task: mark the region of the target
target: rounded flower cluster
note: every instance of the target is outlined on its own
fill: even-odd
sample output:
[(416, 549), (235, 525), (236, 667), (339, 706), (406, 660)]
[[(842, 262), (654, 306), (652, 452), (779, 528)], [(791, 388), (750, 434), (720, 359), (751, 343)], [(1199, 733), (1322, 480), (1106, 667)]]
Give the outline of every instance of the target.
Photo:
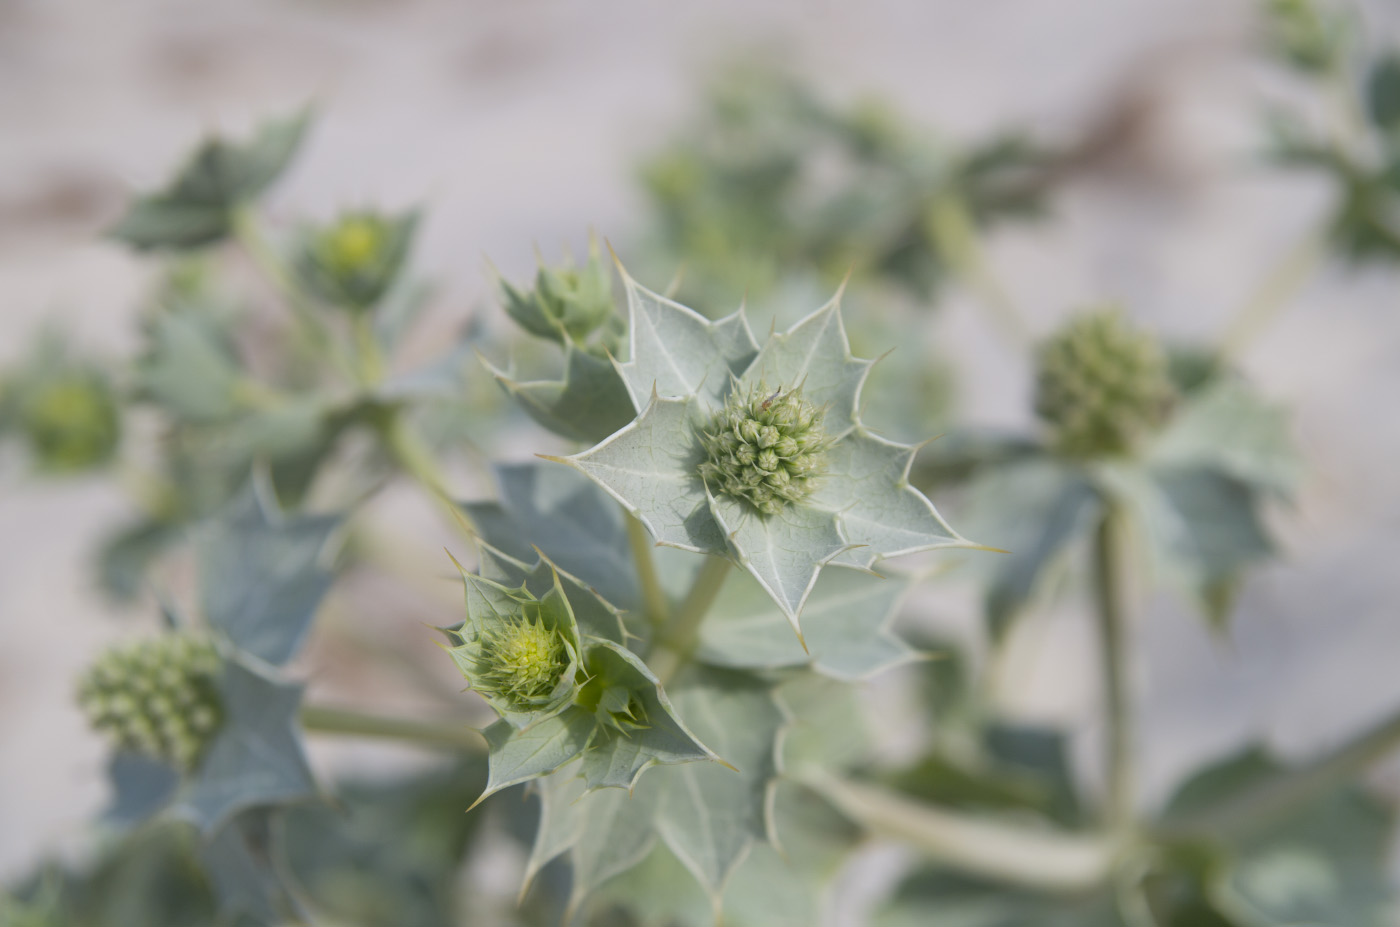
[(562, 342), (564, 337), (600, 357), (618, 351), (624, 329), (621, 318), (617, 313), (612, 292), (612, 280), (608, 266), (595, 254), (580, 268), (568, 262), (558, 267), (539, 267), (533, 290), (522, 291), (503, 281), (507, 312), (519, 324), (534, 335)]
[(1050, 425), (1058, 451), (1073, 457), (1086, 457), (1122, 454), (1131, 450), (1139, 438), (1161, 426), (1175, 398), (1166, 355), (1154, 337), (1131, 326), (1119, 311), (1107, 310), (1080, 316), (1047, 341), (1038, 349), (1035, 410)]
[(184, 772), (194, 768), (223, 721), (217, 682), (221, 667), (219, 654), (207, 639), (189, 634), (169, 634), (133, 645), (109, 649), (87, 672), (79, 683), (78, 699), (93, 728), (110, 736), (120, 749), (135, 751), (167, 762)]
[(97, 374), (75, 372), (42, 383), (27, 397), (22, 409), (22, 422), (31, 447), (41, 466), (55, 470), (77, 470), (98, 465), (108, 460), (116, 450), (120, 437), (119, 411), (110, 386)]
[(528, 602), (522, 614), (486, 630), (481, 637), (482, 673), (473, 683), (473, 688), (503, 699), (518, 711), (527, 711), (545, 707), (558, 699), (560, 686), (567, 683), (563, 679), (574, 662), (570, 646), (563, 635), (551, 629), (537, 615), (532, 618)]
[(822, 428), (822, 411), (803, 399), (800, 389), (770, 391), (764, 384), (745, 396), (734, 391), (699, 435), (705, 458), (698, 472), (711, 491), (744, 500), (764, 516), (779, 513), (787, 504), (802, 502), (810, 495), (823, 471), (823, 459), (830, 442)]
[(330, 304), (357, 311), (366, 310), (379, 302), (394, 281), (404, 261), (413, 220), (396, 220), (371, 212), (355, 212), (347, 214), (327, 225), (312, 231), (297, 264), (300, 282), (314, 296)]

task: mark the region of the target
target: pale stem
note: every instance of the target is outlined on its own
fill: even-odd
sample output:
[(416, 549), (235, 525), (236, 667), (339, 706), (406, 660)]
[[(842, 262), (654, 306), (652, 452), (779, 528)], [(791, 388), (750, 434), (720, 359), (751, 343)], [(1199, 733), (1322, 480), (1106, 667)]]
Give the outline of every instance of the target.
[(366, 312), (356, 312), (352, 318), (352, 322), (360, 381), (363, 386), (372, 387), (380, 383), (384, 376), (384, 358), (374, 334), (372, 320)]
[(1029, 340), (1028, 328), (1005, 288), (992, 271), (980, 243), (976, 228), (964, 203), (955, 196), (939, 196), (930, 208), (928, 224), (939, 252), (956, 274), (990, 313), (996, 326), (1018, 347)]
[(474, 729), (454, 721), (423, 721), (382, 716), (322, 706), (304, 706), (300, 713), (300, 720), (306, 731), (318, 733), (406, 741), (436, 748), (480, 752), (484, 746), (482, 735)]
[(356, 367), (313, 309), (305, 300), (282, 261), (263, 234), (255, 214), (249, 207), (242, 207), (235, 210), (232, 217), (232, 225), (235, 237), (256, 266), (283, 298), (305, 335), (316, 348), (324, 352), (342, 373), (352, 380), (357, 379)]
[(651, 667), (663, 684), (669, 681), (690, 659), (698, 641), (700, 628), (733, 565), (727, 558), (707, 555), (705, 562), (684, 599), (659, 639), (651, 660)]
[(376, 425), (385, 445), (399, 465), (426, 490), (443, 511), (448, 520), (468, 538), (475, 539), (477, 535), (465, 510), (454, 502), (446, 489), (446, 484), (436, 460), (427, 444), (405, 419), (400, 409), (393, 409)]
[(1222, 338), (1221, 353), (1228, 358), (1237, 358), (1247, 346), (1273, 322), (1313, 274), (1325, 253), (1326, 232), (1314, 232), (1293, 246), (1284, 256), (1283, 260), (1266, 275), (1246, 302), (1231, 320)]
[(1094, 539), (1094, 600), (1100, 640), (1100, 656), (1106, 729), (1105, 746), (1106, 822), (1111, 832), (1120, 837), (1132, 831), (1134, 814), (1134, 787), (1132, 717), (1128, 679), (1129, 650), (1125, 588), (1126, 532), (1122, 512), (1110, 501)]
[(1093, 889), (1108, 878), (1114, 859), (1114, 845), (1102, 836), (1075, 834), (1019, 827), (928, 805), (873, 785), (836, 778), (818, 771), (797, 776), (798, 780), (831, 801), (836, 808), (874, 834), (902, 842), (933, 859), (966, 872), (1040, 890), (1070, 893)]
[(1244, 830), (1256, 825), (1267, 823), (1278, 815), (1304, 804), (1328, 790), (1353, 781), (1369, 767), (1400, 748), (1400, 710), (1328, 753), (1276, 777), (1243, 796), (1235, 795), (1162, 830), (1167, 834), (1213, 835)]
[(625, 512), (624, 517), (628, 539), (638, 578), (644, 611), (648, 621), (657, 632), (667, 623), (669, 610), (667, 600), (659, 581), (653, 552), (655, 545), (645, 527), (631, 512)]

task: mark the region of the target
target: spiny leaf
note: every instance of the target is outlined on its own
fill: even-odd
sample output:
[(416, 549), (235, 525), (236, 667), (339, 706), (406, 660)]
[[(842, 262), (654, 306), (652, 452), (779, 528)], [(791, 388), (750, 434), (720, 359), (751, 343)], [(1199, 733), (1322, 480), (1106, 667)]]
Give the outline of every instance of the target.
[(204, 141), (165, 189), (137, 199), (109, 234), (140, 250), (182, 250), (209, 245), (226, 237), (231, 232), (234, 208), (264, 192), (286, 168), (299, 147), (310, 120), (309, 110), (288, 118), (261, 125), (247, 142), (236, 143), (215, 137)]
[(276, 665), (284, 664), (296, 653), (305, 637), (319, 605), (333, 578), (325, 564), (327, 548), (342, 521), (340, 515), (283, 517), (250, 484), (217, 519), (204, 526), (196, 536), (196, 556), (200, 576), (201, 602), (205, 617), (240, 649)]
[(597, 736), (597, 723), (589, 713), (576, 707), (570, 707), (560, 714), (538, 722), (522, 731), (503, 719), (486, 728), (485, 734), (489, 748), (487, 785), (477, 802), (503, 788), (547, 775), (576, 759), (586, 750)]
[(710, 510), (698, 471), (701, 453), (695, 436), (698, 408), (695, 399), (670, 399), (653, 396), (636, 420), (593, 449), (562, 460), (589, 476), (639, 518), (659, 543), (699, 553), (722, 553), (727, 550), (725, 537)]
[(1144, 470), (1133, 468), (1106, 469), (1101, 477), (1124, 500), (1145, 530), (1155, 566), (1169, 579), (1179, 583), (1196, 601), (1213, 628), (1222, 630), (1229, 618), (1233, 588), (1242, 570), (1271, 556), (1274, 548), (1259, 518), (1260, 500), (1248, 485), (1213, 468), (1198, 467), (1166, 467)]
[(827, 455), (828, 472), (812, 503), (837, 511), (840, 531), (850, 548), (836, 558), (835, 562), (868, 568), (881, 559), (933, 549), (976, 546), (959, 535), (945, 522), (927, 498), (908, 483), (908, 473), (917, 448), (890, 442), (856, 426), (844, 440), (834, 445)]
[(645, 289), (622, 270), (622, 275), (628, 299), (630, 343), (629, 361), (617, 365), (638, 413), (646, 407), (653, 394), (668, 398), (696, 396), (707, 402), (718, 402), (729, 388), (730, 379), (743, 373), (759, 351), (742, 310), (714, 323), (685, 306)]
[(780, 733), (789, 720), (767, 684), (734, 672), (699, 670), (673, 693), (674, 704), (703, 740), (721, 754), (734, 769), (712, 764), (691, 763), (668, 770), (662, 782), (664, 797), (658, 807), (656, 826), (664, 840), (716, 901), (722, 895), (727, 880), (755, 842), (771, 840), (770, 805), (777, 777)]
[(199, 858), (208, 876), (222, 917), (233, 921), (241, 915), (266, 924), (280, 923), (296, 910), (295, 903), (279, 877), (271, 856), (272, 822), (266, 809), (255, 809), (240, 815), (222, 828), (199, 850)]
[(809, 653), (794, 638), (787, 617), (762, 587), (748, 577), (730, 577), (702, 628), (697, 659), (710, 665), (749, 669), (771, 669), (808, 665), (816, 672), (845, 681), (857, 681), (914, 658), (914, 652), (888, 628), (913, 581), (902, 577), (881, 578), (855, 570), (828, 570), (821, 573), (802, 613), (803, 634)]
[(519, 402), (536, 422), (555, 433), (576, 441), (596, 443), (626, 425), (632, 418), (632, 399), (614, 364), (570, 344), (565, 348), (563, 377), (559, 380), (516, 381), (508, 373), (488, 364), (488, 369), (505, 390)]
[(613, 787), (632, 789), (646, 770), (654, 766), (720, 760), (718, 756), (697, 738), (678, 717), (668, 697), (650, 668), (629, 650), (610, 641), (594, 641), (585, 656), (585, 669), (599, 685), (623, 690), (640, 701), (642, 726), (626, 729), (602, 726), (597, 739), (583, 755), (581, 773), (590, 788)]
[(838, 529), (837, 516), (833, 511), (809, 506), (791, 505), (775, 515), (761, 516), (742, 502), (711, 496), (710, 506), (716, 520), (725, 532), (737, 560), (766, 591), (787, 617), (794, 631), (801, 637), (798, 618), (822, 566), (846, 550), (849, 545)]
[(966, 519), (978, 536), (1012, 552), (985, 565), (991, 570), (985, 601), (988, 629), (994, 640), (1002, 640), (1014, 622), (1044, 586), (1049, 573), (1075, 543), (1085, 538), (1101, 508), (1098, 493), (1078, 469), (1050, 459), (1035, 459), (993, 468), (973, 480)]
[(299, 685), (281, 682), (232, 658), (226, 661), (219, 688), (224, 715), (222, 728), (205, 754), (196, 775), (185, 784), (174, 803), (175, 814), (191, 821), (204, 833), (213, 832), (241, 811), (314, 797), (317, 790), (300, 741), (298, 715), (304, 688)]
[(237, 388), (241, 373), (238, 361), (225, 335), (204, 310), (192, 305), (176, 305), (155, 315), (147, 325), (148, 348), (137, 367), (137, 382), (143, 393), (179, 418), (196, 422), (214, 421), (228, 416), (235, 408)]
[[(1218, 837), (1235, 855), (1213, 889), (1222, 904), (1243, 904), (1259, 923), (1276, 924), (1312, 923), (1383, 927), (1393, 922), (1394, 895), (1385, 862), (1392, 842), (1395, 813), (1356, 785), (1343, 784), (1307, 802), (1284, 808), (1273, 821), (1236, 834), (1224, 833)], [(1256, 744), (1199, 771), (1179, 787), (1166, 806), (1162, 820), (1169, 823), (1199, 816), (1239, 801), (1286, 772), (1285, 767)]]
[(1238, 480), (1288, 496), (1295, 491), (1302, 477), (1303, 463), (1290, 433), (1289, 416), (1283, 408), (1268, 402), (1240, 381), (1226, 380), (1206, 390), (1184, 406), (1149, 449), (1149, 461), (1160, 466), (1213, 466)]
[(861, 387), (874, 361), (856, 358), (852, 355), (840, 313), (840, 293), (827, 304), (785, 332), (771, 335), (741, 379), (746, 383), (762, 382), (791, 389), (801, 386), (805, 399), (825, 409), (824, 428), (829, 437), (840, 438), (854, 427), (858, 418)]

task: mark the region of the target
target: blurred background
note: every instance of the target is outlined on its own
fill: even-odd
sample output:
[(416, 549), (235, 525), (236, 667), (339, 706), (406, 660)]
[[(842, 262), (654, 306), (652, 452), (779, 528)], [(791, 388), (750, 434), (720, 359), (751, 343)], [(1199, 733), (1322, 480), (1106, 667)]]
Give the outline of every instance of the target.
[[(984, 262), (1037, 336), (1083, 305), (1118, 301), (1141, 323), (1176, 338), (1210, 340), (1329, 212), (1334, 191), (1322, 180), (1262, 166), (1264, 103), (1300, 95), (1300, 87), (1261, 59), (1258, 8), (1238, 0), (893, 0), (662, 5), (614, 0), (499, 4), (421, 0), (0, 0), (0, 365), (23, 357), (45, 324), (62, 325), (85, 351), (119, 358), (137, 349), (137, 320), (153, 269), (101, 237), (135, 192), (159, 185), (202, 130), (246, 131), (257, 119), (314, 103), (318, 117), (308, 144), (271, 201), (271, 217), (330, 217), (343, 206), (427, 207), (415, 266), (437, 282), (430, 314), (406, 350), (424, 355), (469, 319), (500, 326), (488, 260), (511, 280), (532, 274), (536, 253), (584, 252), (593, 229), (661, 288), (686, 252), (688, 297), (725, 312), (745, 293), (761, 313), (819, 304), (848, 268), (888, 259), (887, 273), (854, 295), (895, 306), (871, 348), (899, 341), (899, 313), (936, 305), (935, 371), (906, 356), (904, 363), (956, 388), (927, 403), (941, 422), (1029, 429), (1031, 378), (1025, 355), (1002, 338), (986, 292), (901, 266), (897, 229), (885, 254), (857, 254), (818, 230), (774, 264), (724, 274), (726, 237), (686, 212), (688, 151), (723, 158), (728, 138), (714, 114), (757, 106), (761, 145), (822, 145), (805, 99), (846, 115), (840, 131), (1008, 158), (1015, 169), (1017, 138), (1061, 153), (1029, 176), (1039, 219), (1023, 217), (1017, 183), (988, 193)], [(1184, 772), (1250, 735), (1263, 735), (1290, 757), (1325, 747), (1400, 701), (1395, 603), (1400, 600), (1400, 492), (1393, 472), (1400, 457), (1400, 328), (1394, 271), (1322, 264), (1238, 360), (1263, 393), (1287, 405), (1309, 470), (1296, 506), (1271, 513), (1284, 556), (1249, 578), (1229, 645), (1221, 646), (1178, 600), (1154, 597), (1138, 636), (1145, 801), (1157, 801)], [(95, 540), (129, 511), (122, 489), (106, 479), (35, 480), (14, 454), (0, 462), (0, 882), (24, 875), (42, 854), (80, 849), (91, 817), (104, 805), (103, 748), (71, 703), (72, 679), (102, 646), (154, 621), (146, 610), (113, 611), (89, 578)], [(1019, 717), (1075, 724), (1092, 716), (1097, 693), (1084, 664), (1089, 627), (1072, 612), (1051, 615), (1009, 656), (1018, 684), (1004, 696)], [(345, 653), (312, 656), (313, 689), (365, 694)], [(386, 633), (418, 634), (436, 605), (385, 597)], [(936, 602), (938, 628), (974, 640), (977, 623), (971, 597)], [(393, 765), (413, 757), (315, 745), (326, 763)], [(1367, 31), (1393, 39), (1400, 31), (1400, 8), (1379, 1), (1363, 6)], [(404, 532), (441, 533), (423, 501), (396, 497)], [(832, 227), (866, 228), (880, 201), (840, 213)], [(794, 239), (794, 229), (756, 230), (753, 250)], [(1076, 756), (1091, 758), (1098, 732), (1081, 724)], [(506, 441), (505, 457), (528, 458), (539, 442)], [(817, 165), (814, 184), (839, 184), (840, 166)], [(1378, 772), (1380, 785), (1400, 792), (1400, 763)], [(463, 491), (486, 495), (491, 487), (464, 470)], [(896, 399), (916, 380), (894, 378), (881, 387)], [(905, 731), (882, 732), (894, 754)]]

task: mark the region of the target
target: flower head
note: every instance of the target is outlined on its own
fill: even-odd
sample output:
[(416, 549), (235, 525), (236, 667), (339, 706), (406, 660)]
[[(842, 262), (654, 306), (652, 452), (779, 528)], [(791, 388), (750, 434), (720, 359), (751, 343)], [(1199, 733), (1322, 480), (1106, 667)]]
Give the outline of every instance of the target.
[(829, 441), (822, 429), (822, 411), (802, 398), (801, 386), (785, 391), (780, 387), (770, 392), (764, 383), (745, 394), (734, 390), (700, 433), (700, 442), (706, 456), (698, 471), (711, 491), (747, 501), (759, 513), (772, 516), (791, 503), (801, 503), (810, 496), (823, 469), (824, 454)]
[(296, 265), (298, 279), (303, 287), (314, 297), (327, 303), (354, 311), (365, 311), (377, 304), (396, 281), (404, 265), (417, 221), (416, 214), (393, 217), (373, 212), (349, 212), (333, 222), (309, 232)]
[(562, 712), (573, 700), (578, 688), (580, 641), (577, 625), (568, 601), (558, 583), (540, 599), (524, 585), (513, 589), (464, 572), (467, 595), (467, 621), (449, 634), (458, 644), (449, 651), (472, 689), (482, 695), (502, 717), (518, 728)]
[(138, 752), (167, 762), (184, 772), (194, 769), (221, 725), (223, 713), (218, 691), (218, 677), (222, 670), (221, 658), (208, 638), (178, 632), (105, 652), (86, 673), (79, 684), (78, 699), (93, 728), (110, 736), (119, 748)]
[(77, 470), (101, 464), (111, 458), (120, 440), (120, 415), (110, 384), (96, 371), (76, 369), (51, 377), (41, 377), (20, 400), (21, 422), (35, 457), (42, 467), (53, 470)]
[(617, 348), (621, 334), (621, 321), (614, 304), (611, 275), (607, 266), (600, 258), (595, 244), (591, 246), (589, 260), (579, 268), (569, 259), (557, 267), (539, 266), (532, 290), (522, 290), (502, 281), (506, 312), (522, 327), (533, 335), (563, 344), (570, 343), (602, 358)]
[(753, 575), (794, 624), (821, 568), (831, 564), (867, 569), (882, 558), (938, 547), (974, 547), (944, 522), (927, 498), (910, 486), (906, 477), (916, 449), (877, 437), (859, 421), (860, 389), (873, 362), (852, 356), (836, 299), (786, 331), (772, 333), (762, 345), (755, 340), (742, 310), (716, 322), (640, 286), (623, 272), (630, 313), (629, 359), (617, 365), (637, 413), (636, 419), (592, 449), (562, 460), (586, 474), (640, 519), (660, 544), (730, 558)]
[(1037, 356), (1036, 411), (1051, 428), (1053, 441), (1059, 451), (1073, 458), (1123, 454), (1131, 451), (1141, 437), (1163, 425), (1174, 397), (1166, 354), (1151, 335), (1133, 328), (1119, 311), (1109, 310), (1079, 316), (1041, 346)]

